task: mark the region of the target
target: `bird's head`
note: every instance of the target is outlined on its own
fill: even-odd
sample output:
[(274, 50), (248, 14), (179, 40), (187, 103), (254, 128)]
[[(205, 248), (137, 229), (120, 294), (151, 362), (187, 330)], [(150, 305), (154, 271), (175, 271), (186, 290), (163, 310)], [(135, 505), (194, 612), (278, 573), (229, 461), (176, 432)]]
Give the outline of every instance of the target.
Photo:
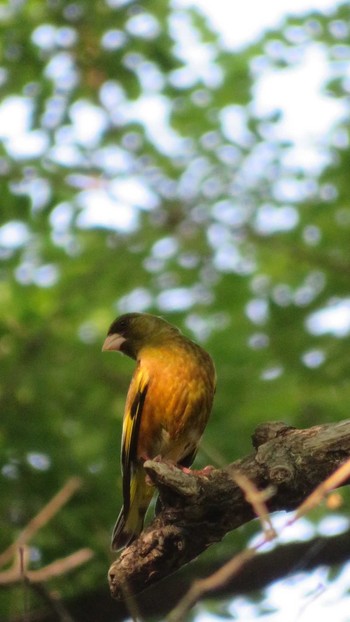
[(141, 349), (146, 346), (156, 346), (169, 338), (179, 334), (180, 331), (165, 320), (155, 315), (144, 313), (129, 313), (121, 316), (114, 321), (110, 327), (106, 338), (103, 345), (102, 350), (119, 351), (135, 359), (137, 358)]

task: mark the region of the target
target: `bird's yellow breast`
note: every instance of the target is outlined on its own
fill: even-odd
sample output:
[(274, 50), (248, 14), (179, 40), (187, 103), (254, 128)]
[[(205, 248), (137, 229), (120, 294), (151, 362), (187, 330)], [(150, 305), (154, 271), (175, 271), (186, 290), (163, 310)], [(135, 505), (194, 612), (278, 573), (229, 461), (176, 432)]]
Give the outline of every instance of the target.
[(134, 388), (130, 387), (130, 391), (134, 391), (141, 378), (148, 383), (147, 393), (142, 412), (136, 454), (138, 459), (159, 456), (179, 462), (196, 448), (206, 425), (211, 409), (215, 383), (215, 372), (210, 357), (200, 348), (189, 342), (185, 344), (175, 344), (171, 347), (144, 348), (133, 378)]

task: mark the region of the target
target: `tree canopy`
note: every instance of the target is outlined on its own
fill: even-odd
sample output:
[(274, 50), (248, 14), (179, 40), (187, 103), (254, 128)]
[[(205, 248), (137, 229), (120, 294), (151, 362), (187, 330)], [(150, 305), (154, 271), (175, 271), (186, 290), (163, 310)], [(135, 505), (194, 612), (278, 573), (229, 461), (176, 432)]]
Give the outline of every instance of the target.
[[(213, 412), (196, 463), (223, 466), (250, 451), (250, 437), (258, 423), (277, 419), (300, 428), (348, 418), (350, 349), (350, 268), (349, 135), (350, 7), (341, 3), (329, 13), (316, 12), (288, 18), (280, 29), (264, 33), (258, 41), (238, 50), (228, 50), (200, 12), (167, 2), (120, 0), (26, 0), (0, 7), (0, 277), (0, 391), (1, 551), (10, 545), (29, 522), (71, 477), (81, 477), (82, 486), (68, 504), (32, 538), (29, 568), (36, 570), (87, 546), (95, 557), (71, 574), (56, 578), (51, 585), (65, 601), (101, 590), (109, 600), (105, 573), (112, 559), (109, 549), (111, 529), (121, 504), (119, 445), (124, 401), (133, 363), (100, 352), (108, 326), (119, 312), (143, 310), (160, 314), (205, 346), (216, 362), (218, 385)], [(315, 56), (323, 69), (319, 108), (313, 111), (321, 126), (326, 105), (335, 106), (334, 122), (317, 134), (285, 132), (286, 114), (281, 106), (284, 83)], [(17, 620), (23, 610), (21, 585), (0, 590), (0, 619)], [(308, 99), (301, 86), (293, 95), (301, 126)], [(236, 548), (242, 548), (257, 527), (256, 523), (231, 536)], [(219, 545), (204, 556), (208, 567), (227, 552), (227, 545)], [(45, 610), (43, 595), (30, 593), (30, 611)], [(348, 499), (345, 491), (339, 514), (347, 512)], [(270, 92), (272, 100), (267, 107), (259, 96)], [(329, 510), (322, 509), (313, 517), (316, 521)]]

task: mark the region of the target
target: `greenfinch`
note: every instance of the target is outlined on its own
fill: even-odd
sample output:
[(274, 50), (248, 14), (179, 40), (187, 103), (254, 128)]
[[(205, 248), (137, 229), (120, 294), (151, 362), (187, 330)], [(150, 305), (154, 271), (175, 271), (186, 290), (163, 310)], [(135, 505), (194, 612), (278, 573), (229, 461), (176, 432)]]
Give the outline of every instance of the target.
[(210, 414), (215, 391), (216, 377), (213, 361), (204, 349), (185, 336), (175, 327), (160, 317), (144, 313), (130, 313), (121, 316), (112, 323), (103, 345), (103, 350), (119, 351), (136, 360), (136, 365), (127, 395), (123, 420), (121, 451), (123, 506), (117, 520), (112, 537), (112, 549), (117, 550), (130, 544), (142, 531), (146, 512), (154, 493), (154, 487), (146, 482), (146, 475), (143, 465), (145, 460), (157, 457), (169, 460), (183, 467), (188, 467), (192, 464), (202, 435)]

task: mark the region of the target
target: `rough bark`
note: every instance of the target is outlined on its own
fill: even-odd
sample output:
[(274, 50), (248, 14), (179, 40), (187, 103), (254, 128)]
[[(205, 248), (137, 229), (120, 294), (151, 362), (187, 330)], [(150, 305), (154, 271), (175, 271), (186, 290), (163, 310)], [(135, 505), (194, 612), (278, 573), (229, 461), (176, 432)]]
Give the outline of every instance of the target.
[(258, 427), (253, 437), (254, 453), (222, 469), (213, 471), (205, 475), (185, 473), (173, 465), (162, 462), (150, 461), (145, 462), (145, 469), (158, 488), (163, 508), (136, 541), (126, 548), (112, 565), (109, 572), (109, 583), (112, 596), (117, 599), (124, 598), (142, 591), (173, 572), (196, 557), (211, 544), (220, 540), (229, 531), (235, 529), (254, 518), (254, 510), (235, 481), (235, 474), (242, 473), (260, 490), (272, 485), (275, 493), (267, 503), (269, 511), (296, 509), (319, 484), (339, 467), (350, 455), (350, 421), (318, 426), (303, 430), (295, 429), (278, 422), (264, 424)]

